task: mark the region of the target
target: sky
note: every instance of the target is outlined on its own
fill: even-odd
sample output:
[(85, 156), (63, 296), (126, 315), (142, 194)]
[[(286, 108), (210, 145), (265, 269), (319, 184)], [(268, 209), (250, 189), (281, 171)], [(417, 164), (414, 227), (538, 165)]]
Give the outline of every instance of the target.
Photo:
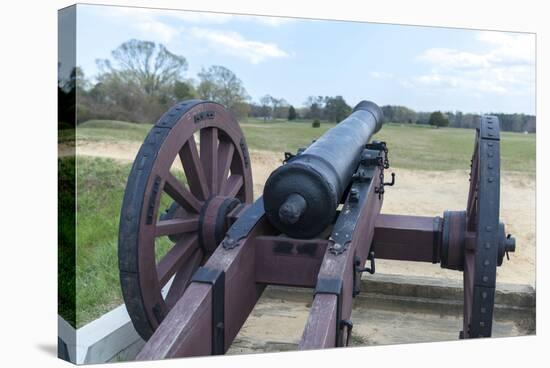
[(265, 93), (284, 100), (299, 108), (310, 95), (332, 96), (341, 95), (352, 106), (365, 99), (373, 101), (380, 105), (403, 105), (419, 111), (458, 111), (480, 113), (494, 112), (535, 114), (535, 34), (370, 23), (238, 15), (214, 13), (88, 5), (77, 5), (77, 63), (92, 80), (98, 71), (95, 60), (110, 58), (111, 51), (129, 39), (147, 40), (164, 44), (171, 52), (184, 56), (189, 64), (185, 77), (197, 79), (197, 72), (212, 65), (222, 65), (230, 69), (240, 78), (252, 101), (258, 101)]

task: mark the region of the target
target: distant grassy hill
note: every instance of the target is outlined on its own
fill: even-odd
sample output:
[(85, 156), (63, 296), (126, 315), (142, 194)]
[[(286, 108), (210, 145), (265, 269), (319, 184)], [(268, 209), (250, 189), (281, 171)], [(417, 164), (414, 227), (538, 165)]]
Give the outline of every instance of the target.
[[(468, 169), (474, 143), (475, 130), (469, 129), (443, 128), (437, 129), (429, 126), (412, 124), (402, 125), (389, 123), (374, 138), (387, 142), (390, 153), (390, 161), (393, 167), (428, 170), (441, 170)], [(285, 151), (294, 152), (320, 136), (335, 124), (322, 123), (320, 128), (311, 128), (311, 121), (295, 122), (280, 121), (266, 122), (260, 119), (249, 119), (241, 124), (250, 149), (274, 151), (282, 156)], [(77, 138), (82, 140), (97, 141), (123, 141), (142, 142), (153, 125), (103, 120), (92, 120), (77, 126)], [(502, 170), (535, 173), (535, 135), (509, 132), (502, 132), (501, 154)]]

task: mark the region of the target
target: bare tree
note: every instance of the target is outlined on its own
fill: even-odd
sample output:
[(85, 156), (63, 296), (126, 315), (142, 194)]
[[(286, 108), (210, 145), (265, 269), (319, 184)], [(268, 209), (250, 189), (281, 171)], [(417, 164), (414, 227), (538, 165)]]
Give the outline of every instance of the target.
[(240, 79), (229, 69), (215, 64), (207, 69), (202, 69), (198, 75), (200, 82), (197, 91), (201, 98), (217, 102), (231, 109), (238, 103), (241, 103), (249, 99), (248, 95)]
[(272, 113), (271, 105), (273, 98), (273, 97), (268, 94), (260, 98), (260, 101), (262, 113), (264, 120), (264, 121), (272, 117), (271, 113)]
[(175, 82), (183, 79), (184, 73), (187, 69), (188, 65), (185, 57), (172, 53), (163, 45), (148, 41), (132, 39), (123, 43), (111, 53), (113, 61), (106, 59), (98, 60), (97, 63), (104, 76), (117, 79), (124, 83), (135, 86), (141, 90), (146, 95), (151, 96), (173, 86)]

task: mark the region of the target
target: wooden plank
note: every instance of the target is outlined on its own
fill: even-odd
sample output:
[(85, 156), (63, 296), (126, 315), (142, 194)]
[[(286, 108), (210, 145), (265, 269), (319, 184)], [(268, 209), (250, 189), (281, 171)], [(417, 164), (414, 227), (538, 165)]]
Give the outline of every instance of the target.
[(206, 284), (192, 283), (185, 292), (181, 299), (175, 305), (165, 318), (137, 356), (135, 360), (156, 360), (180, 356), (194, 356), (209, 355), (211, 350), (211, 327), (212, 307), (211, 286)]
[(311, 309), (305, 329), (298, 347), (301, 350), (307, 350), (335, 347), (337, 304), (336, 295), (324, 294), (318, 294), (315, 298), (312, 304)]
[(372, 245), (375, 251), (376, 258), (385, 259), (424, 262), (428, 262), (439, 261), (439, 240), (440, 234), (439, 230), (435, 225), (436, 217), (379, 214), (376, 219), (375, 231)]
[(314, 288), (317, 281), (317, 277), (325, 252), (328, 241), (325, 239), (296, 239), (278, 236), (261, 236), (256, 239), (255, 252), (255, 280), (259, 283), (291, 286), (308, 287)]

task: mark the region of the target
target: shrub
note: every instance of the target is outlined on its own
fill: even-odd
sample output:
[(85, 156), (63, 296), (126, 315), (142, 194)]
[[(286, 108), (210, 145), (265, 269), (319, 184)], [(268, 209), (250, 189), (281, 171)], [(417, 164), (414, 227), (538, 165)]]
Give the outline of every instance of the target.
[(321, 125), (319, 120), (317, 119), (315, 119), (312, 123), (312, 127), (315, 128), (319, 128), (320, 126)]
[(430, 116), (429, 120), (429, 124), (436, 127), (437, 128), (441, 127), (445, 127), (449, 125), (449, 121), (447, 117), (442, 113), (439, 111), (434, 111)]

